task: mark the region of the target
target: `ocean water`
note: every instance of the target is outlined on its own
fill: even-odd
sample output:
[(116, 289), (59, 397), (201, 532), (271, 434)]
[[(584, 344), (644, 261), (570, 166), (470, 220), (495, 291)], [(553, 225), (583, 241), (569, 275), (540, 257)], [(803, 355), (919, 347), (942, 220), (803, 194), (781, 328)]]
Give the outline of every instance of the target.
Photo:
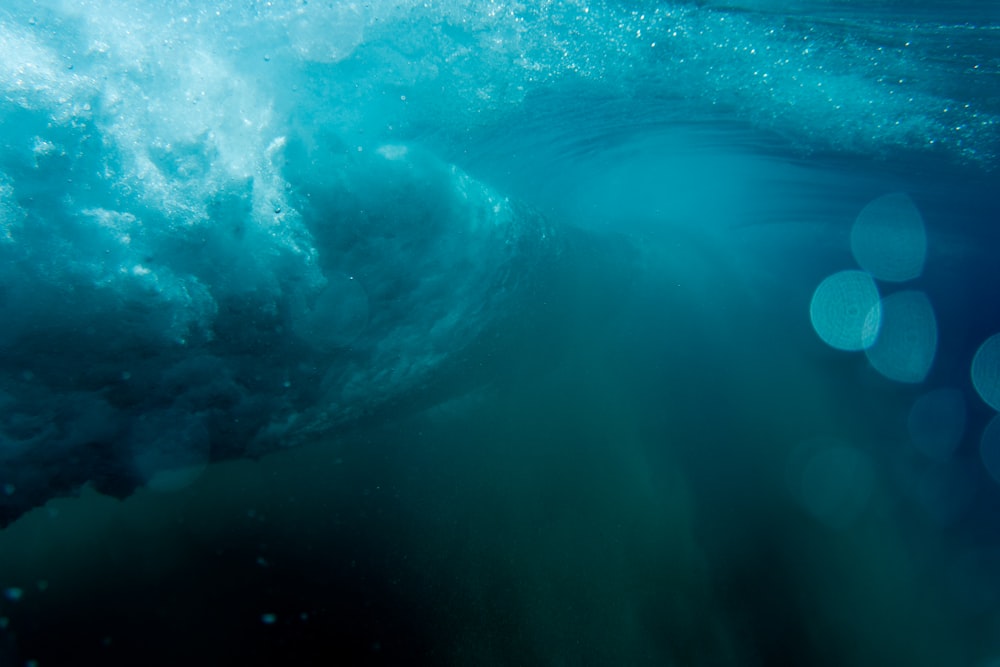
[(402, 2), (7, 0), (0, 17), (0, 665), (905, 665), (994, 667), (1000, 659), (1000, 4), (989, 2), (734, 2)]

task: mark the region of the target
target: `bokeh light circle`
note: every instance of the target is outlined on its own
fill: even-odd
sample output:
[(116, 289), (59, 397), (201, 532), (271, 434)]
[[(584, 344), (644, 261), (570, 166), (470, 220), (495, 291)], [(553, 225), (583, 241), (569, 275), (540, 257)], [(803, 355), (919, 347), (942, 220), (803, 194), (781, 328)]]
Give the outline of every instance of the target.
[(922, 273), (927, 251), (927, 238), (922, 216), (910, 197), (903, 193), (894, 193), (877, 198), (864, 207), (857, 217), (851, 232), (851, 248), (855, 259), (862, 268), (878, 279), (893, 282), (900, 282), (916, 278)]
[(995, 334), (986, 340), (978, 349), (973, 359), (971, 370), (971, 376), (974, 387), (984, 402), (995, 410), (1000, 411), (1000, 334)]
[(886, 378), (899, 382), (918, 383), (925, 379), (933, 363), (938, 341), (938, 331), (933, 307), (924, 293), (916, 291), (904, 291), (885, 297), (881, 303), (881, 326), (876, 342), (864, 351), (871, 365)]
[(847, 351), (856, 351), (870, 347), (876, 340), (881, 322), (881, 308), (879, 292), (870, 274), (862, 271), (848, 270), (833, 274), (822, 281), (813, 294), (810, 306), (810, 316), (813, 328), (823, 341), (834, 348)]
[(859, 450), (848, 446), (836, 446), (817, 451), (805, 465), (801, 478), (802, 500), (804, 509), (815, 518), (834, 527), (844, 527), (854, 521), (866, 506), (873, 487), (874, 475), (872, 464), (866, 455)]
[(812, 518), (833, 528), (841, 529), (849, 527), (864, 512), (875, 485), (875, 471), (870, 456), (862, 450), (835, 437), (820, 436), (801, 442), (789, 455), (785, 469), (788, 488), (798, 505)]
[(988, 424), (981, 436), (980, 441), (980, 456), (983, 463), (992, 478), (1000, 485), (1000, 415), (995, 415)]
[(908, 415), (907, 426), (911, 441), (916, 449), (931, 460), (944, 461), (949, 460), (960, 443), (966, 429), (967, 410), (964, 396), (958, 389), (945, 387), (931, 391), (919, 397), (914, 403)]

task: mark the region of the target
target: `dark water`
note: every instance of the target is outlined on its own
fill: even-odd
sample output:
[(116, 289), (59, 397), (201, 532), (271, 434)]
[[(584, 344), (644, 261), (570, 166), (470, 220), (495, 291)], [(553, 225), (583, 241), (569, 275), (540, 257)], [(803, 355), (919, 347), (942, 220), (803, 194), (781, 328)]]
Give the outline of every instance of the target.
[[(994, 3), (812, 3), (790, 12), (778, 3), (592, 4), (103, 3), (14, 2), (0, 11), (0, 516), (0, 665), (996, 665), (1000, 655), (1000, 436), (991, 430), (1000, 398), (1000, 352), (983, 343), (999, 332), (1000, 15)], [(820, 302), (821, 282), (852, 270), (839, 302)], [(871, 311), (851, 289), (861, 283), (877, 290)], [(864, 238), (865, 210), (888, 200)], [(901, 280), (885, 276), (910, 259), (918, 269)]]

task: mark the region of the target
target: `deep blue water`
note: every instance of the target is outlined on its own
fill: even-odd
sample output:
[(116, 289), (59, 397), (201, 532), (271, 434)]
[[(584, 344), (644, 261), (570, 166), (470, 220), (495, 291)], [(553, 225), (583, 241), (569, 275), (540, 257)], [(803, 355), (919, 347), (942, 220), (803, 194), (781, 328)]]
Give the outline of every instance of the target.
[(23, 665), (326, 664), (580, 665), (996, 665), (1000, 659), (1000, 417), (1000, 4), (951, 2), (702, 2), (662, 4), (627, 2), (136, 2), (10, 0), (0, 11), (0, 664)]

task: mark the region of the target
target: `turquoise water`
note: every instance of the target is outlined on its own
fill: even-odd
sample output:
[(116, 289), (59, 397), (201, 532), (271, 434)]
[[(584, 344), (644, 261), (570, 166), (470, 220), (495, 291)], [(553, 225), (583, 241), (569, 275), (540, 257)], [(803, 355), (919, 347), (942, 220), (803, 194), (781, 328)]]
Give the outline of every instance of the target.
[(782, 3), (222, 2), (14, 2), (0, 10), (0, 663), (18, 665), (328, 664), (561, 665), (993, 665), (1000, 656), (1000, 327), (999, 323), (1000, 8), (990, 3)]

